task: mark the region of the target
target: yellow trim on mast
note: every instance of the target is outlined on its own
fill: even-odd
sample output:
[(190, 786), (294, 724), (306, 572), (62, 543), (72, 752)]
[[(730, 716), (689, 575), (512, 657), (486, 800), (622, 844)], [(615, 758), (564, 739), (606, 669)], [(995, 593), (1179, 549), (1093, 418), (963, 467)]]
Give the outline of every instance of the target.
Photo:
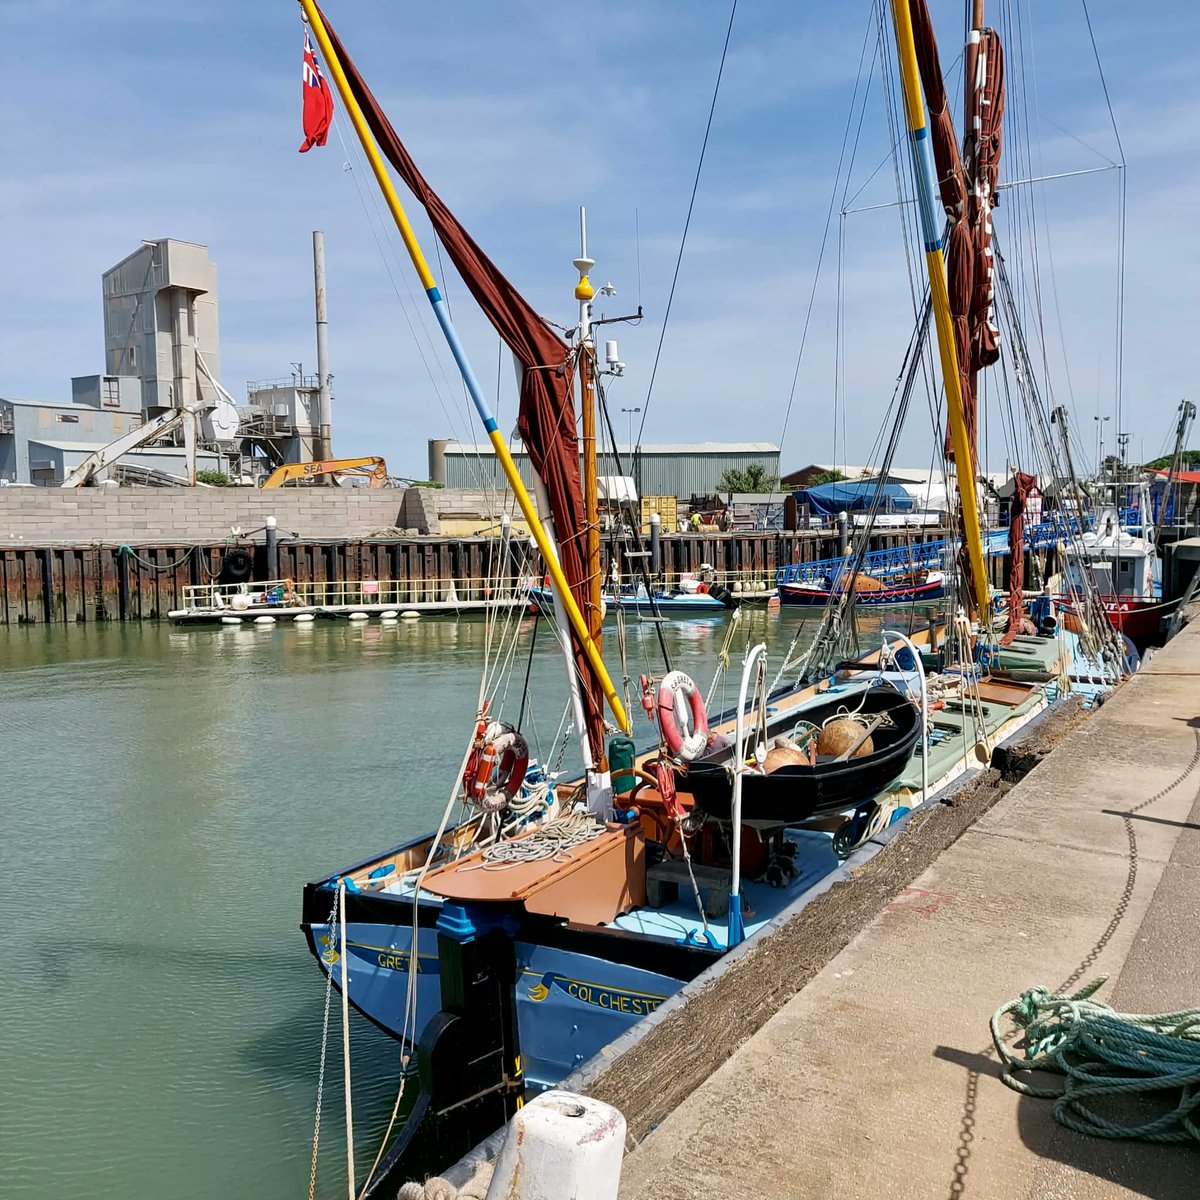
[[(925, 253), (944, 387), (947, 399), (947, 416), (955, 456), (956, 476), (963, 513), (964, 533), (981, 623), (987, 629), (990, 615), (990, 593), (983, 550), (974, 457), (971, 451), (962, 403), (962, 394), (952, 316), (949, 304), (946, 265), (939, 239), (938, 245)], [(892, 10), (909, 133), (914, 141), (929, 138), (908, 0), (891, 0)], [(932, 187), (934, 181), (918, 179), (922, 191)], [(917, 163), (917, 174), (922, 174), (922, 165)]]
[[(502, 435), (489, 415), (486, 421), (489, 438), (523, 516), (528, 524), (556, 590), (561, 598), (571, 625), (600, 684), (618, 727), (625, 733), (631, 732), (631, 722), (592, 638), (585, 621)], [(353, 94), (314, 0), (299, 0), (315, 36), (323, 59), (336, 87), (423, 286), (433, 301), (444, 304), (437, 292), (437, 286), (361, 110)]]

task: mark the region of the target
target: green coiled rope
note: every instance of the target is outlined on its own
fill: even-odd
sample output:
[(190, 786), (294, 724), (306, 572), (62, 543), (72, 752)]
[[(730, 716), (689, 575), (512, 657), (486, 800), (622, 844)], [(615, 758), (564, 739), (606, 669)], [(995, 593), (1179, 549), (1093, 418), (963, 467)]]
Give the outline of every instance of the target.
[[(1053, 994), (1047, 987), (1033, 987), (995, 1012), (990, 1023), (992, 1037), (1003, 1067), (1002, 1082), (1024, 1095), (1055, 1100), (1053, 1115), (1064, 1126), (1091, 1136), (1170, 1143), (1200, 1142), (1200, 1008), (1161, 1014), (1125, 1014), (1090, 998), (1108, 978), (1103, 976), (1071, 995)], [(1097, 1101), (1111, 1112), (1114, 1097), (1153, 1097), (1174, 1107), (1147, 1119), (1121, 1123), (1097, 1110)], [(1037, 1087), (1018, 1077), (1020, 1072), (1047, 1071), (1064, 1076), (1062, 1087)], [(1007, 1016), (1023, 1032), (1021, 1057), (1005, 1043), (1001, 1025)]]

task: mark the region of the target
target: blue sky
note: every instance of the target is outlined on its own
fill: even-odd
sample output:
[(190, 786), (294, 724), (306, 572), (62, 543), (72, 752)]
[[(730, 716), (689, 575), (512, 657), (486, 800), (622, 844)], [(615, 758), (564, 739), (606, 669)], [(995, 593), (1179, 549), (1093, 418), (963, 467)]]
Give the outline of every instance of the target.
[[(99, 274), (147, 238), (169, 236), (206, 243), (219, 269), (223, 383), (239, 397), (246, 379), (286, 374), (292, 361), (313, 362), (310, 231), (327, 233), (336, 451), (385, 454), (394, 473), (424, 475), (426, 438), (478, 436), (395, 235), (379, 249), (371, 181), (351, 169), (335, 134), (326, 149), (300, 156), (300, 10), (290, 2), (162, 4), (161, 0), (27, 0), (5, 4), (8, 167), (0, 184), (4, 261), (0, 394), (67, 397), (70, 376), (102, 369)], [(535, 2), (328, 0), (329, 15), (434, 187), (544, 315), (572, 320), (578, 204), (587, 203), (595, 281), (617, 285), (610, 313), (646, 306), (647, 320), (618, 334), (629, 373), (609, 394), (623, 436), (620, 408), (643, 405), (728, 13), (724, 0), (615, 1), (575, 11)], [(779, 440), (870, 7), (868, 0), (821, 6), (742, 0), (644, 440)], [(1200, 242), (1193, 217), (1200, 178), (1200, 83), (1194, 68), (1196, 10), (1177, 0), (1148, 7), (1094, 0), (1092, 17), (1128, 162), (1124, 417), (1133, 456), (1160, 454), (1178, 402), (1200, 376), (1196, 303)], [(875, 441), (909, 333), (912, 309), (895, 209), (835, 217), (787, 433), (785, 467), (834, 458), (834, 395), (845, 396), (836, 459), (860, 463)], [(1042, 186), (1040, 259), (1047, 367), (1055, 401), (1073, 402), (1085, 459), (1094, 456), (1095, 413), (1113, 413), (1118, 175), (1110, 170)], [(1058, 173), (1105, 165), (1118, 155), (1078, 2), (991, 5), (997, 20), (1022, 21), (1028, 134), (1011, 130), (1009, 164)], [(878, 77), (868, 94), (849, 195), (857, 207), (895, 199)], [(498, 345), (452, 276), (445, 286), (480, 376), (496, 391)], [(934, 1), (945, 64), (958, 57), (962, 5)], [(835, 369), (838, 228), (844, 233), (844, 376)], [(927, 462), (931, 436), (922, 403), (905, 438), (902, 458)], [(498, 370), (501, 424), (513, 421), (513, 374), (506, 361)], [(1007, 455), (995, 421), (988, 431), (988, 466), (1002, 469)], [(997, 230), (1011, 249), (1019, 233), (1003, 205)]]

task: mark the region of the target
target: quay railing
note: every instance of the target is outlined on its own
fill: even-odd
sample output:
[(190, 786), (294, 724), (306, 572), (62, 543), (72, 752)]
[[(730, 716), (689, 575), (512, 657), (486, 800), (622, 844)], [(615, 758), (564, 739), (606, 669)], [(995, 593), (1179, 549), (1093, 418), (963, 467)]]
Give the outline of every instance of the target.
[[(276, 605), (303, 608), (403, 607), (407, 605), (436, 603), (452, 607), (458, 604), (478, 606), (481, 602), (501, 602), (525, 599), (530, 588), (543, 584), (544, 580), (526, 574), (501, 580), (440, 578), (365, 579), (340, 581), (294, 581), (286, 579), (193, 585), (181, 588), (183, 610), (236, 609), (249, 606)], [(775, 587), (768, 571), (727, 571), (705, 572), (702, 578), (719, 583), (734, 593), (768, 595)], [(697, 572), (669, 571), (655, 581), (668, 589), (678, 587), (686, 578), (699, 577)], [(639, 580), (627, 573), (622, 582), (634, 583)]]
[(187, 609), (236, 609), (248, 602), (251, 606), (274, 605), (303, 608), (403, 607), (407, 605), (437, 603), (452, 607), (457, 604), (477, 604), (488, 601), (502, 602), (520, 598), (526, 588), (527, 580), (488, 585), (486, 581), (424, 578), (394, 580), (311, 581), (297, 582), (286, 579), (186, 586), (182, 590), (182, 608)]

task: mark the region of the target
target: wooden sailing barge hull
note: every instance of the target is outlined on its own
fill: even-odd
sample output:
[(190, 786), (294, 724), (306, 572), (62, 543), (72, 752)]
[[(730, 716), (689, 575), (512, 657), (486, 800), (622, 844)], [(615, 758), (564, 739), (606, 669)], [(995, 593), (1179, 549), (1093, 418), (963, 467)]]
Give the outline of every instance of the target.
[[(883, 588), (874, 592), (858, 591), (855, 597), (856, 605), (882, 605), (941, 599), (944, 595), (943, 579), (937, 578), (922, 584)], [(784, 584), (779, 587), (780, 603), (788, 605), (818, 607), (824, 608), (829, 601), (841, 593), (802, 584)]]

